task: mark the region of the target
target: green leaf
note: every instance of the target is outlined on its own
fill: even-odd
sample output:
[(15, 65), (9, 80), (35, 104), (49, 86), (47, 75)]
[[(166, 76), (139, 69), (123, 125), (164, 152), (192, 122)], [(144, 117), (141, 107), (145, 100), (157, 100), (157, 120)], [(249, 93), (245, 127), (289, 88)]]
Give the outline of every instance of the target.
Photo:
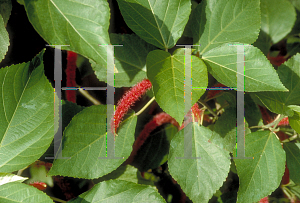
[[(232, 153), (236, 146), (237, 128), (236, 126), (237, 122), (237, 117), (236, 106), (230, 106), (232, 107), (225, 108), (225, 112), (218, 119), (213, 127), (213, 133), (210, 139), (211, 142), (226, 150)], [(246, 120), (245, 125), (245, 134), (251, 133), (250, 129), (248, 128), (248, 124)]]
[[(240, 183), (237, 202), (250, 203), (258, 201), (262, 198), (271, 194), (280, 184), (285, 168), (285, 153), (281, 146), (280, 142), (272, 132), (266, 131), (258, 131), (253, 133), (247, 134), (245, 137), (245, 157), (254, 157), (254, 159), (234, 159), (239, 177)], [(234, 152), (234, 156), (236, 156), (236, 152)]]
[(191, 11), (191, 0), (167, 0), (158, 2), (154, 1), (136, 0), (118, 0), (118, 4), (123, 17), (127, 25), (140, 37), (149, 43), (154, 45), (162, 49), (166, 49), (171, 48), (176, 45), (177, 40), (181, 37), (190, 15)]
[(230, 164), (229, 153), (212, 143), (207, 142), (212, 134), (212, 132), (207, 127), (200, 126), (196, 123), (191, 123), (185, 128), (191, 128), (192, 138), (192, 143), (189, 143), (189, 146), (192, 150), (192, 157), (200, 157), (200, 159), (190, 158), (175, 158), (178, 157), (184, 157), (184, 130), (179, 131), (174, 137), (171, 142), (168, 165), (169, 167), (169, 171), (172, 176), (178, 183), (182, 189), (193, 202), (200, 203), (208, 202), (213, 195), (222, 185), (229, 172)]
[[(273, 67), (267, 59), (261, 52), (259, 49), (251, 45), (244, 47), (244, 56), (245, 60), (244, 71), (244, 84), (246, 92), (269, 91), (288, 91), (282, 84), (277, 74)], [(236, 60), (238, 55), (236, 46), (232, 46), (229, 44), (225, 44), (205, 53), (202, 57), (208, 66), (207, 67), (209, 72), (221, 83), (229, 87), (237, 87), (237, 64), (242, 62)]]
[(189, 17), (189, 19), (186, 25), (184, 30), (183, 35), (184, 36), (188, 37), (193, 38), (192, 27), (194, 26), (193, 17), (193, 13), (198, 4), (196, 1), (192, 0), (191, 3), (192, 4), (191, 7), (191, 13)]
[(212, 49), (225, 43), (236, 42), (248, 44), (252, 44), (257, 38), (259, 33), (260, 25), (260, 0), (238, 0), (230, 0), (226, 1), (220, 0), (208, 0), (198, 5), (197, 9), (199, 13), (203, 13), (204, 6), (205, 8), (205, 14), (200, 14), (200, 16), (193, 16), (196, 18), (200, 18), (195, 21), (196, 22), (193, 33), (194, 40), (194, 44), (200, 45), (197, 50), (201, 50), (200, 55)]
[(300, 178), (299, 174), (300, 162), (300, 143), (284, 143), (283, 147), (286, 153), (287, 161), (286, 159), (287, 166), (289, 170), (290, 178), (291, 179), (297, 184), (300, 185)]
[(268, 53), (270, 50), (271, 45), (272, 47), (272, 41), (269, 35), (263, 31), (261, 30), (259, 34), (258, 38), (253, 45), (261, 50), (266, 57)]
[(249, 125), (249, 127), (254, 126), (258, 126), (262, 119), (261, 113), (258, 107), (254, 102), (250, 96), (249, 94), (245, 94), (244, 100), (245, 104), (245, 118)]
[(26, 5), (25, 4), (24, 0), (17, 0), (18, 3), (22, 5)]
[(7, 203), (16, 203), (14, 202), (31, 203), (35, 202), (44, 203), (53, 203), (53, 202), (49, 196), (48, 196), (43, 192), (32, 186), (27, 185), (27, 184), (15, 182), (11, 182), (3, 185), (0, 185), (0, 202)]
[(105, 181), (97, 184), (93, 186), (93, 188), (86, 192), (82, 194), (77, 198), (67, 202), (69, 203), (84, 202), (121, 202), (128, 203), (139, 202), (164, 203), (165, 201), (155, 189), (150, 186), (146, 186), (122, 180), (108, 180), (110, 181)]
[(124, 123), (120, 128), (118, 132), (118, 136), (115, 137), (115, 157), (124, 157), (124, 159), (102, 159), (99, 157), (106, 157), (106, 119), (107, 107), (103, 105), (96, 106), (93, 106), (86, 108), (74, 116), (72, 120), (65, 130), (64, 133), (62, 148), (62, 157), (69, 157), (69, 159), (56, 159), (48, 175), (58, 175), (90, 179), (98, 178), (111, 172), (120, 166), (129, 156), (132, 150), (132, 146), (134, 141), (134, 133), (137, 119), (136, 115), (123, 122)]
[[(153, 169), (158, 167), (163, 164), (162, 162), (169, 152), (170, 140), (168, 140), (166, 135), (165, 128), (160, 127), (151, 132), (149, 137), (145, 140), (144, 144), (140, 147), (136, 155), (132, 164), (132, 165), (136, 167), (141, 171), (148, 171), (149, 169)], [(176, 132), (174, 134), (174, 131), (177, 131), (177, 128), (172, 125), (171, 124), (168, 128), (173, 130), (173, 136)]]
[(300, 105), (300, 68), (299, 70), (300, 64), (300, 53), (294, 56), (287, 61), (278, 68), (277, 72), (284, 86), (288, 88), (290, 92), (266, 92), (254, 93), (253, 95), (257, 98), (271, 111), (278, 114), (283, 114), (289, 116), (293, 116), (293, 112), (289, 105)]
[(262, 15), (261, 16), (261, 30), (271, 37), (273, 43), (277, 43), (278, 42), (286, 36), (292, 29), (294, 25), (296, 18), (296, 14), (295, 9), (291, 3), (287, 0), (261, 0), (261, 4), (260, 6)]
[(136, 167), (129, 165), (121, 165), (115, 170), (110, 173), (95, 180), (94, 178), (93, 182), (96, 184), (100, 182), (114, 179), (117, 180), (122, 180), (126, 181), (140, 184), (144, 184), (154, 186), (154, 185), (153, 181), (145, 179), (146, 178), (141, 177), (140, 173)]
[[(71, 45), (69, 46), (62, 46), (61, 49), (70, 50), (80, 54), (88, 58), (105, 67), (106, 67), (107, 56), (106, 47), (101, 45), (110, 44), (108, 32), (110, 13), (108, 3), (106, 0), (91, 0), (83, 2), (79, 0), (68, 1), (54, 0), (37, 0), (33, 1), (29, 0), (25, 0), (25, 7), (27, 14), (29, 20), (33, 26), (42, 38), (51, 45)], [(99, 70), (95, 69), (96, 75)]]
[(134, 167), (130, 165), (122, 165), (117, 168), (117, 169), (106, 175), (101, 177), (95, 181), (94, 179), (93, 181), (95, 184), (100, 182), (114, 179), (123, 180), (131, 182), (138, 183), (137, 174), (137, 169)]
[(0, 16), (2, 16), (4, 23), (5, 27), (6, 26), (8, 21), (11, 14), (12, 7), (11, 0), (1, 0), (0, 3)]
[(43, 58), (44, 50), (30, 62), (14, 65), (0, 69), (0, 101), (2, 101), (0, 107), (0, 152), (1, 156), (0, 163), (0, 172), (11, 172), (21, 169), (30, 164), (40, 157), (48, 148), (58, 127), (58, 114), (54, 117), (54, 98), (53, 89), (51, 85), (44, 74)]
[(230, 152), (233, 152), (234, 149), (236, 144), (236, 133), (237, 135), (236, 128), (236, 110), (235, 106), (230, 108), (226, 108), (225, 111), (215, 124), (213, 130), (214, 130), (212, 135), (210, 139), (210, 141), (217, 145), (223, 149), (225, 149)]
[[(174, 118), (180, 125), (183, 121), (184, 115), (188, 112), (185, 112), (184, 91), (185, 65), (185, 55), (176, 54), (171, 56), (168, 52), (165, 52), (161, 50), (154, 50), (148, 54), (147, 59), (147, 75), (153, 86), (153, 89), (155, 96), (156, 101), (163, 110)], [(192, 60), (191, 64), (192, 68), (192, 84), (193, 88), (197, 87), (206, 88), (208, 83), (208, 79), (206, 67), (203, 61), (196, 56), (192, 56)], [(195, 104), (200, 97), (204, 94), (205, 90), (192, 89), (192, 100), (191, 105)]]
[(0, 173), (0, 187), (1, 189), (1, 185), (11, 182), (22, 182), (27, 179), (29, 178), (25, 177), (24, 177), (16, 175), (9, 173)]
[[(136, 35), (118, 34), (110, 34), (111, 43), (118, 45), (124, 45), (120, 47), (118, 46), (114, 47), (115, 59), (115, 66), (117, 71), (115, 71), (115, 82), (114, 87), (130, 87), (134, 85), (142, 80), (147, 77), (146, 72), (146, 58), (148, 53), (156, 48), (156, 47), (147, 43)], [(106, 67), (102, 67), (95, 63), (91, 61), (93, 68), (99, 70), (96, 74), (99, 80), (107, 82), (107, 76)]]
[(290, 125), (296, 132), (300, 134), (300, 114), (299, 112), (295, 112), (294, 110), (294, 114), (293, 116), (288, 118), (289, 119), (289, 123)]
[(300, 106), (294, 105), (289, 105), (288, 107), (294, 111), (300, 113)]
[(300, 11), (300, 2), (297, 0), (289, 0), (296, 9)]
[(74, 116), (85, 108), (86, 107), (82, 106), (76, 104), (72, 102), (70, 102), (66, 100), (62, 100), (62, 129), (64, 130), (70, 122)]
[(9, 42), (9, 37), (4, 25), (3, 19), (0, 14), (0, 60), (1, 62), (4, 58), (8, 50)]

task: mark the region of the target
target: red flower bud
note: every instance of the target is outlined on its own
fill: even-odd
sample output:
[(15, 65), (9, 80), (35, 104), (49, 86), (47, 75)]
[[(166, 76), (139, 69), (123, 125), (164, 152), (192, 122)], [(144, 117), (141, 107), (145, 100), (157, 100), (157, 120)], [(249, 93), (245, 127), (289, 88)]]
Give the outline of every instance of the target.
[(35, 187), (40, 190), (45, 190), (47, 186), (47, 184), (43, 182), (39, 182), (38, 181), (28, 184), (31, 185)]

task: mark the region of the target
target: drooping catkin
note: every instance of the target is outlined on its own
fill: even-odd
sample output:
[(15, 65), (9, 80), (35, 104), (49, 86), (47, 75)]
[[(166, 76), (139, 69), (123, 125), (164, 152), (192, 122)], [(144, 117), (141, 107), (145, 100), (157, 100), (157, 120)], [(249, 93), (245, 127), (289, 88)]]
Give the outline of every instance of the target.
[(141, 98), (141, 96), (147, 92), (152, 86), (152, 85), (150, 81), (151, 80), (145, 79), (138, 83), (134, 86), (128, 91), (125, 94), (118, 102), (116, 110), (114, 114), (114, 120), (111, 121), (111, 128), (112, 130), (114, 126), (115, 132), (116, 132), (123, 118), (130, 108), (137, 100)]

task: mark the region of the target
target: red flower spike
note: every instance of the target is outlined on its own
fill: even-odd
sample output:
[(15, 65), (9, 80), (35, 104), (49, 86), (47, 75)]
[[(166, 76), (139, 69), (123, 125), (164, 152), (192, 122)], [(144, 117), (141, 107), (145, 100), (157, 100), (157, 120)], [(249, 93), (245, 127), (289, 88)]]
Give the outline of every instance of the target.
[(72, 190), (72, 189), (69, 182), (63, 177), (61, 176), (55, 176), (54, 179), (56, 182), (56, 183), (60, 188), (63, 193), (64, 193), (66, 200), (71, 200), (71, 199), (76, 197), (71, 190)]
[(199, 104), (195, 103), (192, 108), (192, 112), (195, 118), (195, 120), (197, 123), (200, 119), (203, 112), (203, 111), (200, 110), (198, 105)]
[(47, 184), (43, 182), (39, 182), (38, 181), (28, 184), (31, 185), (42, 191), (43, 190), (45, 190), (47, 186)]
[(266, 108), (263, 107), (258, 105), (262, 115), (263, 121), (265, 121), (267, 124), (272, 122), (274, 119), (273, 120), (267, 111)]
[(44, 165), (47, 171), (49, 171), (52, 166), (52, 163), (45, 162), (38, 160), (37, 160), (33, 166), (33, 167), (37, 167), (37, 168), (41, 166), (42, 165)]
[(140, 133), (133, 145), (133, 151), (132, 151), (130, 156), (129, 157), (126, 161), (125, 164), (131, 164), (138, 150), (144, 143), (149, 136), (152, 131), (158, 127), (164, 124), (169, 123), (175, 126), (179, 129), (179, 125), (177, 121), (172, 117), (168, 114), (163, 112), (154, 116), (152, 120), (148, 123), (146, 124), (144, 128)]
[(261, 203), (269, 203), (268, 198), (268, 196), (263, 198), (258, 202)]
[(119, 101), (114, 115), (114, 120), (111, 121), (111, 128), (112, 130), (114, 125), (115, 129), (115, 133), (116, 132), (124, 116), (128, 111), (133, 104), (144, 94), (152, 87), (150, 80), (146, 79), (145, 79), (138, 83), (134, 86), (128, 91), (125, 94)]
[(280, 55), (279, 55), (275, 57), (270, 56), (270, 51), (267, 55), (267, 59), (269, 60), (271, 64), (278, 66), (279, 66), (286, 61), (286, 58), (284, 56)]
[(278, 126), (285, 126), (289, 125), (289, 122), (288, 117), (286, 117), (282, 119), (278, 124)]
[[(68, 51), (67, 54), (67, 60), (66, 77), (66, 86), (69, 87), (75, 87), (76, 85), (76, 68), (77, 53), (71, 52), (73, 51)], [(76, 103), (76, 91), (74, 90), (67, 90), (66, 93), (66, 99), (71, 102)]]
[[(191, 109), (191, 111), (189, 111), (186, 115), (187, 120), (184, 121), (180, 128), (180, 130), (182, 129), (188, 124), (193, 121), (192, 118), (191, 112), (192, 112), (194, 116), (195, 122), (199, 122), (202, 114), (203, 114), (203, 111), (199, 109), (199, 107), (197, 103), (195, 103)], [(204, 120), (207, 119), (207, 115), (204, 115)]]
[(288, 184), (290, 182), (289, 169), (287, 168), (287, 164), (285, 164), (285, 171), (281, 181), (281, 184), (284, 185)]

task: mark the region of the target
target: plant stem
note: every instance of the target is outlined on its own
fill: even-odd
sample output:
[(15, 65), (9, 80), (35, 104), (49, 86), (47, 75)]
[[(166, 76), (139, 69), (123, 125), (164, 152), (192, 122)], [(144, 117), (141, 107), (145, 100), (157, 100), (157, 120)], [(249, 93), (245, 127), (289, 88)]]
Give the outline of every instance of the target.
[(64, 203), (68, 202), (54, 197), (49, 197), (55, 201), (63, 203)]
[(278, 115), (274, 120), (273, 122), (266, 125), (264, 126), (267, 127), (272, 127), (272, 129), (275, 129), (280, 121), (286, 116), (279, 114)]
[(100, 102), (91, 95), (89, 93), (87, 90), (84, 90), (78, 86), (76, 87), (79, 87), (79, 92), (90, 101), (95, 105), (99, 105), (102, 103)]
[(298, 138), (299, 137), (298, 134), (296, 134), (291, 137), (280, 142), (283, 142), (281, 143), (289, 142)]
[(151, 99), (141, 110), (134, 114), (136, 116), (140, 115), (155, 99), (155, 97), (152, 97)]
[(25, 169), (26, 169), (31, 165), (25, 167), (25, 168), (18, 170), (17, 175), (20, 176), (21, 176), (21, 175)]
[(260, 126), (251, 126), (250, 129), (257, 128), (265, 129), (269, 129), (271, 131), (276, 132), (280, 130), (276, 129), (276, 128), (278, 124), (285, 116), (280, 114), (278, 114), (278, 115), (274, 120), (274, 121), (266, 125)]
[(202, 105), (216, 118), (219, 117), (217, 115), (206, 102), (200, 99), (198, 102)]

